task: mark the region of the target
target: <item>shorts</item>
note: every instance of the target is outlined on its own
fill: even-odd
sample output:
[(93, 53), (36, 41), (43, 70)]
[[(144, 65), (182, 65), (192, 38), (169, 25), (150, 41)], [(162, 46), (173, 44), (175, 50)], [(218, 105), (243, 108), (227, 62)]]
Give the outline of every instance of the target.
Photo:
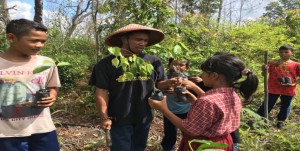
[(59, 145), (56, 131), (52, 131), (52, 132), (36, 134), (32, 134), (31, 136), (23, 137), (14, 137), (4, 138), (0, 138), (0, 146), (1, 146), (0, 150), (3, 151), (59, 151)]

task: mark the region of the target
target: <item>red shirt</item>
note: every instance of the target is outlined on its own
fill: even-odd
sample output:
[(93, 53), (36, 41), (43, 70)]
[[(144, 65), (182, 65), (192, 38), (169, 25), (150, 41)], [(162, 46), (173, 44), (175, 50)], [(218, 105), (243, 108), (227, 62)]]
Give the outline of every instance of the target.
[(274, 61), (268, 63), (269, 67), (268, 72), (269, 72), (268, 85), (268, 93), (277, 94), (281, 95), (294, 96), (296, 93), (296, 86), (284, 86), (279, 83), (278, 78), (283, 77), (290, 77), (293, 84), (296, 80), (296, 78), (300, 76), (300, 64), (297, 62), (293, 61), (289, 61), (285, 62), (285, 67), (281, 65), (279, 65)]
[(211, 137), (222, 136), (229, 134), (238, 128), (240, 124), (240, 114), (242, 109), (242, 105), (241, 101), (239, 97), (233, 88), (225, 87), (227, 88), (221, 88), (213, 89), (208, 91), (201, 97), (195, 102), (190, 110), (186, 119), (182, 120), (183, 127), (189, 131), (199, 136)]

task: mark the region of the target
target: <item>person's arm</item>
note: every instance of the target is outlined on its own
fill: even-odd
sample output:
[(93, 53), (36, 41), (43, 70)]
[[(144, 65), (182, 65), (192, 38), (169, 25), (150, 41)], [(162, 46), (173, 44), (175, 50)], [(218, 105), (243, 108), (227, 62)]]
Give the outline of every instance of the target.
[(153, 108), (158, 110), (174, 124), (174, 125), (185, 133), (191, 136), (192, 136), (196, 135), (188, 131), (183, 127), (182, 123), (182, 119), (181, 119), (169, 110), (167, 106), (166, 100), (166, 96), (165, 95), (162, 101), (153, 100), (149, 98), (148, 103), (149, 101), (149, 105)]
[(44, 107), (44, 108), (52, 106), (56, 101), (57, 100), (58, 88), (56, 87), (48, 87), (50, 88), (46, 88), (50, 91), (50, 96), (48, 97), (42, 98), (42, 100), (38, 100), (37, 103), (38, 106), (40, 107)]
[(108, 94), (109, 93), (108, 91), (104, 89), (96, 88), (95, 97), (96, 105), (98, 109), (100, 116), (101, 124), (101, 128), (105, 130), (111, 128), (111, 124), (112, 122), (111, 120), (108, 116), (107, 112), (109, 99)]
[(193, 82), (188, 80), (183, 80), (182, 85), (187, 87), (187, 89), (192, 90), (197, 96), (196, 97), (198, 98), (204, 94), (205, 94), (205, 91), (204, 91), (198, 86)]
[(155, 87), (161, 90), (169, 89), (171, 87), (178, 86), (176, 85), (181, 85), (182, 79), (183, 78), (175, 78), (177, 77), (173, 78), (167, 80), (156, 82), (155, 86), (157, 86)]
[(197, 84), (203, 81), (201, 77), (197, 76), (191, 77), (193, 76), (189, 76), (188, 79), (189, 80)]

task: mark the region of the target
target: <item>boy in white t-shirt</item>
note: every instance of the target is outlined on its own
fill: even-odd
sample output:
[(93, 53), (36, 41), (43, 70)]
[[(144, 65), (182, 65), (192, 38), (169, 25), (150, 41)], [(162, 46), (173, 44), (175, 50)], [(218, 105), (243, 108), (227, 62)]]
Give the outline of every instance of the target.
[[(41, 24), (25, 19), (17, 19), (9, 22), (6, 27), (6, 37), (11, 46), (3, 53), (0, 56), (0, 143), (1, 151), (59, 151), (59, 145), (55, 128), (51, 116), (49, 107), (53, 105), (57, 99), (58, 87), (61, 87), (57, 69), (52, 59), (47, 57), (38, 55), (39, 51), (44, 47), (47, 37), (47, 28)], [(43, 71), (36, 73), (33, 72), (33, 70), (46, 65), (50, 67)], [(40, 98), (37, 92), (40, 91), (39, 90), (43, 90), (46, 95)]]

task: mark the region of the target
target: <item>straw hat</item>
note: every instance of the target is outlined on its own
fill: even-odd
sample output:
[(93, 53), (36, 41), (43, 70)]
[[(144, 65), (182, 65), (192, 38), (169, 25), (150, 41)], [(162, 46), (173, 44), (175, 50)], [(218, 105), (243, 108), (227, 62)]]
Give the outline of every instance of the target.
[(123, 27), (112, 33), (106, 37), (105, 42), (108, 46), (117, 46), (121, 48), (122, 46), (122, 42), (121, 37), (125, 34), (134, 31), (138, 31), (143, 30), (148, 31), (150, 32), (149, 39), (147, 46), (150, 46), (155, 44), (158, 43), (164, 39), (164, 35), (162, 31), (158, 29), (153, 28), (144, 26), (137, 24), (130, 24), (128, 25)]

